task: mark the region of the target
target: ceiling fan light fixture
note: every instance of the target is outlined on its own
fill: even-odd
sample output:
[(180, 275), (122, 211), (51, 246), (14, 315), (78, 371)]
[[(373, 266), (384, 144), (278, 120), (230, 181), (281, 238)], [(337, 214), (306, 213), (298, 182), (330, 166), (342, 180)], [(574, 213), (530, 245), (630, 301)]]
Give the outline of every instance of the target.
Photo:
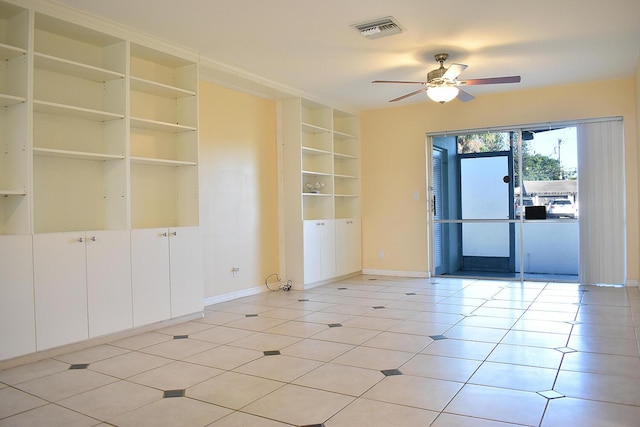
[(453, 86), (441, 85), (443, 86), (438, 86), (430, 87), (427, 91), (428, 97), (434, 101), (442, 104), (448, 102), (452, 100), (458, 96), (459, 90), (457, 87)]

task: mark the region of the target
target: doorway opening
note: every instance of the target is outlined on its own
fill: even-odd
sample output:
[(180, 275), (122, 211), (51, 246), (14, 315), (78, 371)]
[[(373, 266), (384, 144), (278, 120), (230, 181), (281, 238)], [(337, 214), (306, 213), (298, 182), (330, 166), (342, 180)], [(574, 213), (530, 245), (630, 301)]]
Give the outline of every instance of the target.
[(579, 228), (577, 150), (576, 128), (572, 125), (555, 128), (463, 133), (431, 137), (431, 158), (429, 167), (432, 177), (430, 188), (431, 210), (432, 272), (439, 276), (463, 276), (564, 281), (578, 282), (579, 268)]

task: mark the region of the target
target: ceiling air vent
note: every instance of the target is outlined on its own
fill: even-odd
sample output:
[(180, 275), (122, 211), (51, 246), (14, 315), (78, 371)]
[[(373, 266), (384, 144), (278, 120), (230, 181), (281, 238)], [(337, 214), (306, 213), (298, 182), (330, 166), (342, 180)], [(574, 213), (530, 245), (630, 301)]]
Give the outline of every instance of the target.
[(372, 39), (389, 36), (395, 34), (401, 33), (402, 29), (393, 17), (386, 17), (363, 23), (352, 25), (352, 27), (359, 31), (361, 35), (367, 38)]

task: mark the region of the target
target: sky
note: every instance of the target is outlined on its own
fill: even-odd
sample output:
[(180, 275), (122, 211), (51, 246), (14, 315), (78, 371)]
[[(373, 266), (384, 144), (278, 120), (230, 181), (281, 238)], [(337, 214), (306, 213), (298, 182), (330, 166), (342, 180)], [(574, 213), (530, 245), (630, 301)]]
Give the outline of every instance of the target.
[(560, 159), (562, 166), (565, 170), (577, 170), (577, 139), (575, 127), (568, 127), (555, 130), (535, 133), (534, 140), (530, 141), (533, 154), (540, 154), (554, 158), (558, 158), (557, 152), (559, 139), (562, 141), (560, 145)]

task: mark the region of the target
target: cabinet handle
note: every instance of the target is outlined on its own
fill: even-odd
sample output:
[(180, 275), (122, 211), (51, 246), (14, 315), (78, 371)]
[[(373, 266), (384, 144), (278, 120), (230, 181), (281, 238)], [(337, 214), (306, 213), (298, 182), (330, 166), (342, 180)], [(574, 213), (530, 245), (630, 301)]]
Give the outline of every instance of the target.
[(93, 236), (89, 239), (94, 242), (98, 240), (97, 239), (95, 236)]
[(81, 243), (85, 241), (84, 240), (83, 237), (79, 237), (77, 240), (77, 242)]
[(168, 235), (168, 233), (167, 232), (163, 232), (161, 235), (165, 237), (169, 236)]
[(177, 232), (176, 231), (172, 231), (174, 232), (171, 232), (172, 237), (173, 236), (177, 236)]

